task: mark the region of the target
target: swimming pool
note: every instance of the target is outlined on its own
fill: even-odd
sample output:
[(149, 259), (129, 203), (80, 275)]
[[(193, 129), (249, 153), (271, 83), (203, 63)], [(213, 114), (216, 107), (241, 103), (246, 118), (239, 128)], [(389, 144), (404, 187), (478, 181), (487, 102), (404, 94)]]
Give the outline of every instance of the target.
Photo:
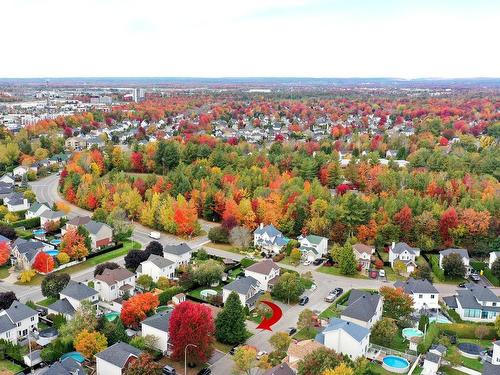
[(429, 317), (429, 322), (431, 323), (435, 322), (445, 324), (449, 324), (452, 322), (449, 320), (444, 316), (440, 314), (437, 316), (433, 316)]
[(404, 338), (408, 340), (413, 337), (422, 337), (424, 333), (416, 328), (406, 328), (402, 330), (402, 335)]
[(62, 360), (69, 357), (80, 363), (83, 363), (85, 360), (84, 356), (79, 352), (75, 352), (70, 352), (63, 355), (59, 358)]
[(205, 299), (206, 299), (210, 296), (216, 296), (218, 294), (217, 291), (216, 291), (212, 289), (205, 289), (200, 292), (200, 296)]
[(390, 355), (391, 356), (386, 356), (383, 360), (382, 367), (386, 370), (390, 372), (402, 374), (407, 373), (409, 369), (410, 365), (409, 361), (408, 361), (404, 358), (398, 356)]
[(108, 312), (110, 313), (105, 313), (104, 316), (109, 322), (110, 320), (110, 322), (115, 320), (119, 315), (119, 313), (115, 312)]
[(59, 251), (54, 249), (50, 250), (44, 250), (45, 253), (51, 256), (53, 256), (53, 257), (58, 255), (59, 253)]
[(33, 234), (37, 236), (41, 236), (46, 234), (46, 231), (43, 229), (36, 229), (32, 231)]
[(50, 244), (57, 246), (61, 244), (62, 240), (60, 239), (54, 239), (50, 241)]

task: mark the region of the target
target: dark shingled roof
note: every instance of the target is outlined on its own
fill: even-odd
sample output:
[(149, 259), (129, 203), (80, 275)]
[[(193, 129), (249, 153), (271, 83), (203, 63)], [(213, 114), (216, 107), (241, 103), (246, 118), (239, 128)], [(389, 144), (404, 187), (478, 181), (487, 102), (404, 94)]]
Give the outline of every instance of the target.
[(53, 364), (44, 371), (41, 372), (40, 375), (85, 375), (83, 368), (80, 363), (72, 358), (68, 357), (58, 362)]
[(263, 375), (295, 375), (295, 372), (290, 368), (288, 364), (284, 363), (282, 363), (272, 368), (267, 370)]
[(438, 355), (433, 353), (428, 352), (425, 356), (425, 360), (427, 360), (434, 363), (439, 363), (441, 359), (442, 358)]
[(401, 288), (408, 294), (428, 293), (437, 294), (439, 293), (437, 289), (426, 279), (418, 280), (413, 278), (409, 278), (406, 282), (398, 281), (393, 285), (397, 288)]
[(69, 315), (73, 315), (76, 311), (69, 301), (65, 298), (58, 300), (46, 307), (49, 309), (55, 311), (60, 314)]
[(274, 269), (279, 269), (279, 266), (271, 259), (266, 259), (252, 265), (246, 268), (246, 270), (253, 272), (254, 272), (265, 275), (269, 275), (270, 271)]
[(237, 293), (244, 294), (246, 295), (249, 290), (253, 287), (257, 287), (258, 285), (258, 281), (252, 277), (243, 277), (241, 278), (236, 280), (224, 286), (224, 289), (232, 291), (236, 291)]
[(120, 368), (123, 368), (131, 356), (135, 357), (139, 357), (142, 353), (142, 351), (126, 343), (122, 342), (117, 342), (103, 351), (96, 354), (95, 357), (99, 358)]
[(3, 333), (11, 330), (15, 328), (16, 326), (10, 319), (7, 315), (3, 315), (1, 316), (0, 317), (0, 333)]
[(169, 320), (172, 312), (170, 311), (168, 312), (161, 312), (147, 318), (141, 322), (142, 325), (146, 325), (167, 333), (169, 332)]
[(185, 243), (180, 243), (182, 244), (174, 245), (165, 245), (164, 250), (165, 254), (166, 253), (177, 255), (182, 255), (191, 251), (192, 251), (191, 247)]
[(70, 281), (64, 289), (59, 294), (70, 297), (75, 299), (79, 301), (86, 299), (90, 297), (98, 294), (98, 292), (92, 288), (82, 283), (78, 282)]
[(380, 300), (380, 295), (358, 290), (352, 290), (348, 302), (348, 307), (342, 311), (341, 315), (362, 321), (367, 322), (371, 320), (376, 313), (376, 310)]
[(27, 306), (23, 304), (18, 301), (14, 301), (11, 306), (7, 309), (5, 310), (10, 319), (15, 323), (19, 322), (30, 317), (38, 315), (38, 312)]

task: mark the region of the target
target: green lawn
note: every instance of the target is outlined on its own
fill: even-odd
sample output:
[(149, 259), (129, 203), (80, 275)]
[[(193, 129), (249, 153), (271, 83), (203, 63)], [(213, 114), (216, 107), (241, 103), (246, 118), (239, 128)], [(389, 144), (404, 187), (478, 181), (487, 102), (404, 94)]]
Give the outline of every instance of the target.
[(46, 307), (57, 301), (57, 298), (51, 297), (49, 297), (45, 299), (40, 301), (36, 302), (38, 305)]
[(214, 287), (206, 286), (197, 288), (197, 289), (187, 292), (187, 294), (196, 298), (203, 299), (205, 299), (200, 295), (201, 291), (208, 289), (214, 290), (219, 293), (222, 293), (222, 286), (220, 285), (216, 287)]
[(300, 330), (292, 337), (296, 340), (300, 341), (313, 339), (315, 338), (317, 334), (317, 330), (314, 328), (304, 328)]
[(439, 369), (445, 374), (450, 375), (464, 375), (464, 373), (460, 371), (454, 369), (448, 366), (444, 366)]
[(483, 364), (477, 359), (465, 358), (467, 357), (461, 356), (461, 359), (464, 367), (465, 367), (481, 372), (483, 368)]
[(355, 274), (351, 275), (342, 275), (340, 272), (340, 268), (338, 267), (321, 266), (316, 270), (323, 273), (337, 276), (341, 276), (355, 278), (362, 279), (366, 279), (369, 277), (364, 274), (357, 272)]
[(292, 259), (291, 257), (287, 256), (286, 257), (282, 259), (279, 263), (281, 263), (292, 266), (297, 266), (301, 263), (300, 262), (299, 260), (298, 262)]
[(240, 252), (238, 248), (236, 248), (230, 244), (227, 244), (210, 242), (207, 244), (203, 246), (229, 252), (237, 253), (239, 254)]
[(406, 280), (406, 277), (399, 275), (390, 267), (384, 267), (385, 272), (386, 274), (387, 280), (392, 281), (402, 281)]
[(401, 333), (401, 330), (399, 330), (396, 336), (395, 336), (390, 344), (384, 344), (377, 342), (372, 339), (371, 341), (375, 344), (387, 347), (401, 352), (405, 352), (408, 349), (409, 343), (408, 341), (404, 339)]
[(0, 373), (7, 375), (8, 374), (15, 374), (23, 370), (24, 369), (20, 366), (15, 364), (7, 360), (0, 360)]
[(332, 303), (331, 305), (322, 312), (320, 313), (319, 318), (324, 319), (328, 319), (332, 317), (338, 317), (340, 316), (340, 312), (336, 309), (335, 303)]
[(221, 343), (217, 341), (215, 341), (214, 344), (215, 349), (216, 349), (224, 353), (228, 353), (232, 347), (231, 345)]
[(9, 275), (9, 271), (10, 266), (5, 265), (0, 267), (0, 279), (4, 279), (8, 277)]
[[(135, 241), (123, 241), (124, 245), (123, 247), (94, 257), (76, 265), (64, 269), (56, 272), (57, 273), (66, 273), (70, 274), (79, 272), (84, 271), (97, 265), (111, 260), (118, 257), (122, 256), (126, 254), (131, 250), (135, 249), (139, 249), (142, 247), (140, 243)], [(14, 284), (21, 285), (40, 285), (43, 280), (45, 276), (40, 274), (36, 274), (29, 283), (22, 283), (18, 281)]]
[(393, 373), (385, 370), (382, 366), (382, 365), (376, 362), (371, 362), (368, 367), (372, 372), (373, 373), (379, 375), (393, 375)]

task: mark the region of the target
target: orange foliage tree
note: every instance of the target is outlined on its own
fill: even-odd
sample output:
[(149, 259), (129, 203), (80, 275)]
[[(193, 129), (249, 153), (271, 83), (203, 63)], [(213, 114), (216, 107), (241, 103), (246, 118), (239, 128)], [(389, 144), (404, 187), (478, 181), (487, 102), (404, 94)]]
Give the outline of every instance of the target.
[(150, 293), (144, 293), (142, 294), (138, 294), (132, 297), (128, 300), (123, 303), (123, 305), (120, 316), (123, 323), (127, 326), (133, 327), (137, 327), (141, 321), (151, 314), (155, 311), (159, 304), (159, 297)]
[(84, 238), (80, 235), (74, 230), (68, 230), (62, 238), (61, 247), (61, 251), (67, 253), (71, 259), (80, 259), (88, 255), (88, 250), (85, 245)]
[(1, 266), (5, 265), (8, 261), (10, 256), (10, 248), (7, 242), (0, 242), (0, 266)]
[(41, 251), (36, 257), (34, 262), (33, 265), (33, 269), (37, 270), (39, 272), (44, 273), (48, 273), (53, 271), (55, 264), (53, 257), (43, 251)]

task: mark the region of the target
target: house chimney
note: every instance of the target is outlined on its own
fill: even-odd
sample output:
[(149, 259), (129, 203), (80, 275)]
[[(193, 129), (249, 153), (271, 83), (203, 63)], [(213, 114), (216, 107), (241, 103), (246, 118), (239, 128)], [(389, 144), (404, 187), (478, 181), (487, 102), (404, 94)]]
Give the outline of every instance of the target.
[(261, 221), (260, 225), (260, 229), (263, 229), (264, 225)]
[(391, 247), (391, 249), (394, 249), (395, 245), (395, 243), (393, 240)]

